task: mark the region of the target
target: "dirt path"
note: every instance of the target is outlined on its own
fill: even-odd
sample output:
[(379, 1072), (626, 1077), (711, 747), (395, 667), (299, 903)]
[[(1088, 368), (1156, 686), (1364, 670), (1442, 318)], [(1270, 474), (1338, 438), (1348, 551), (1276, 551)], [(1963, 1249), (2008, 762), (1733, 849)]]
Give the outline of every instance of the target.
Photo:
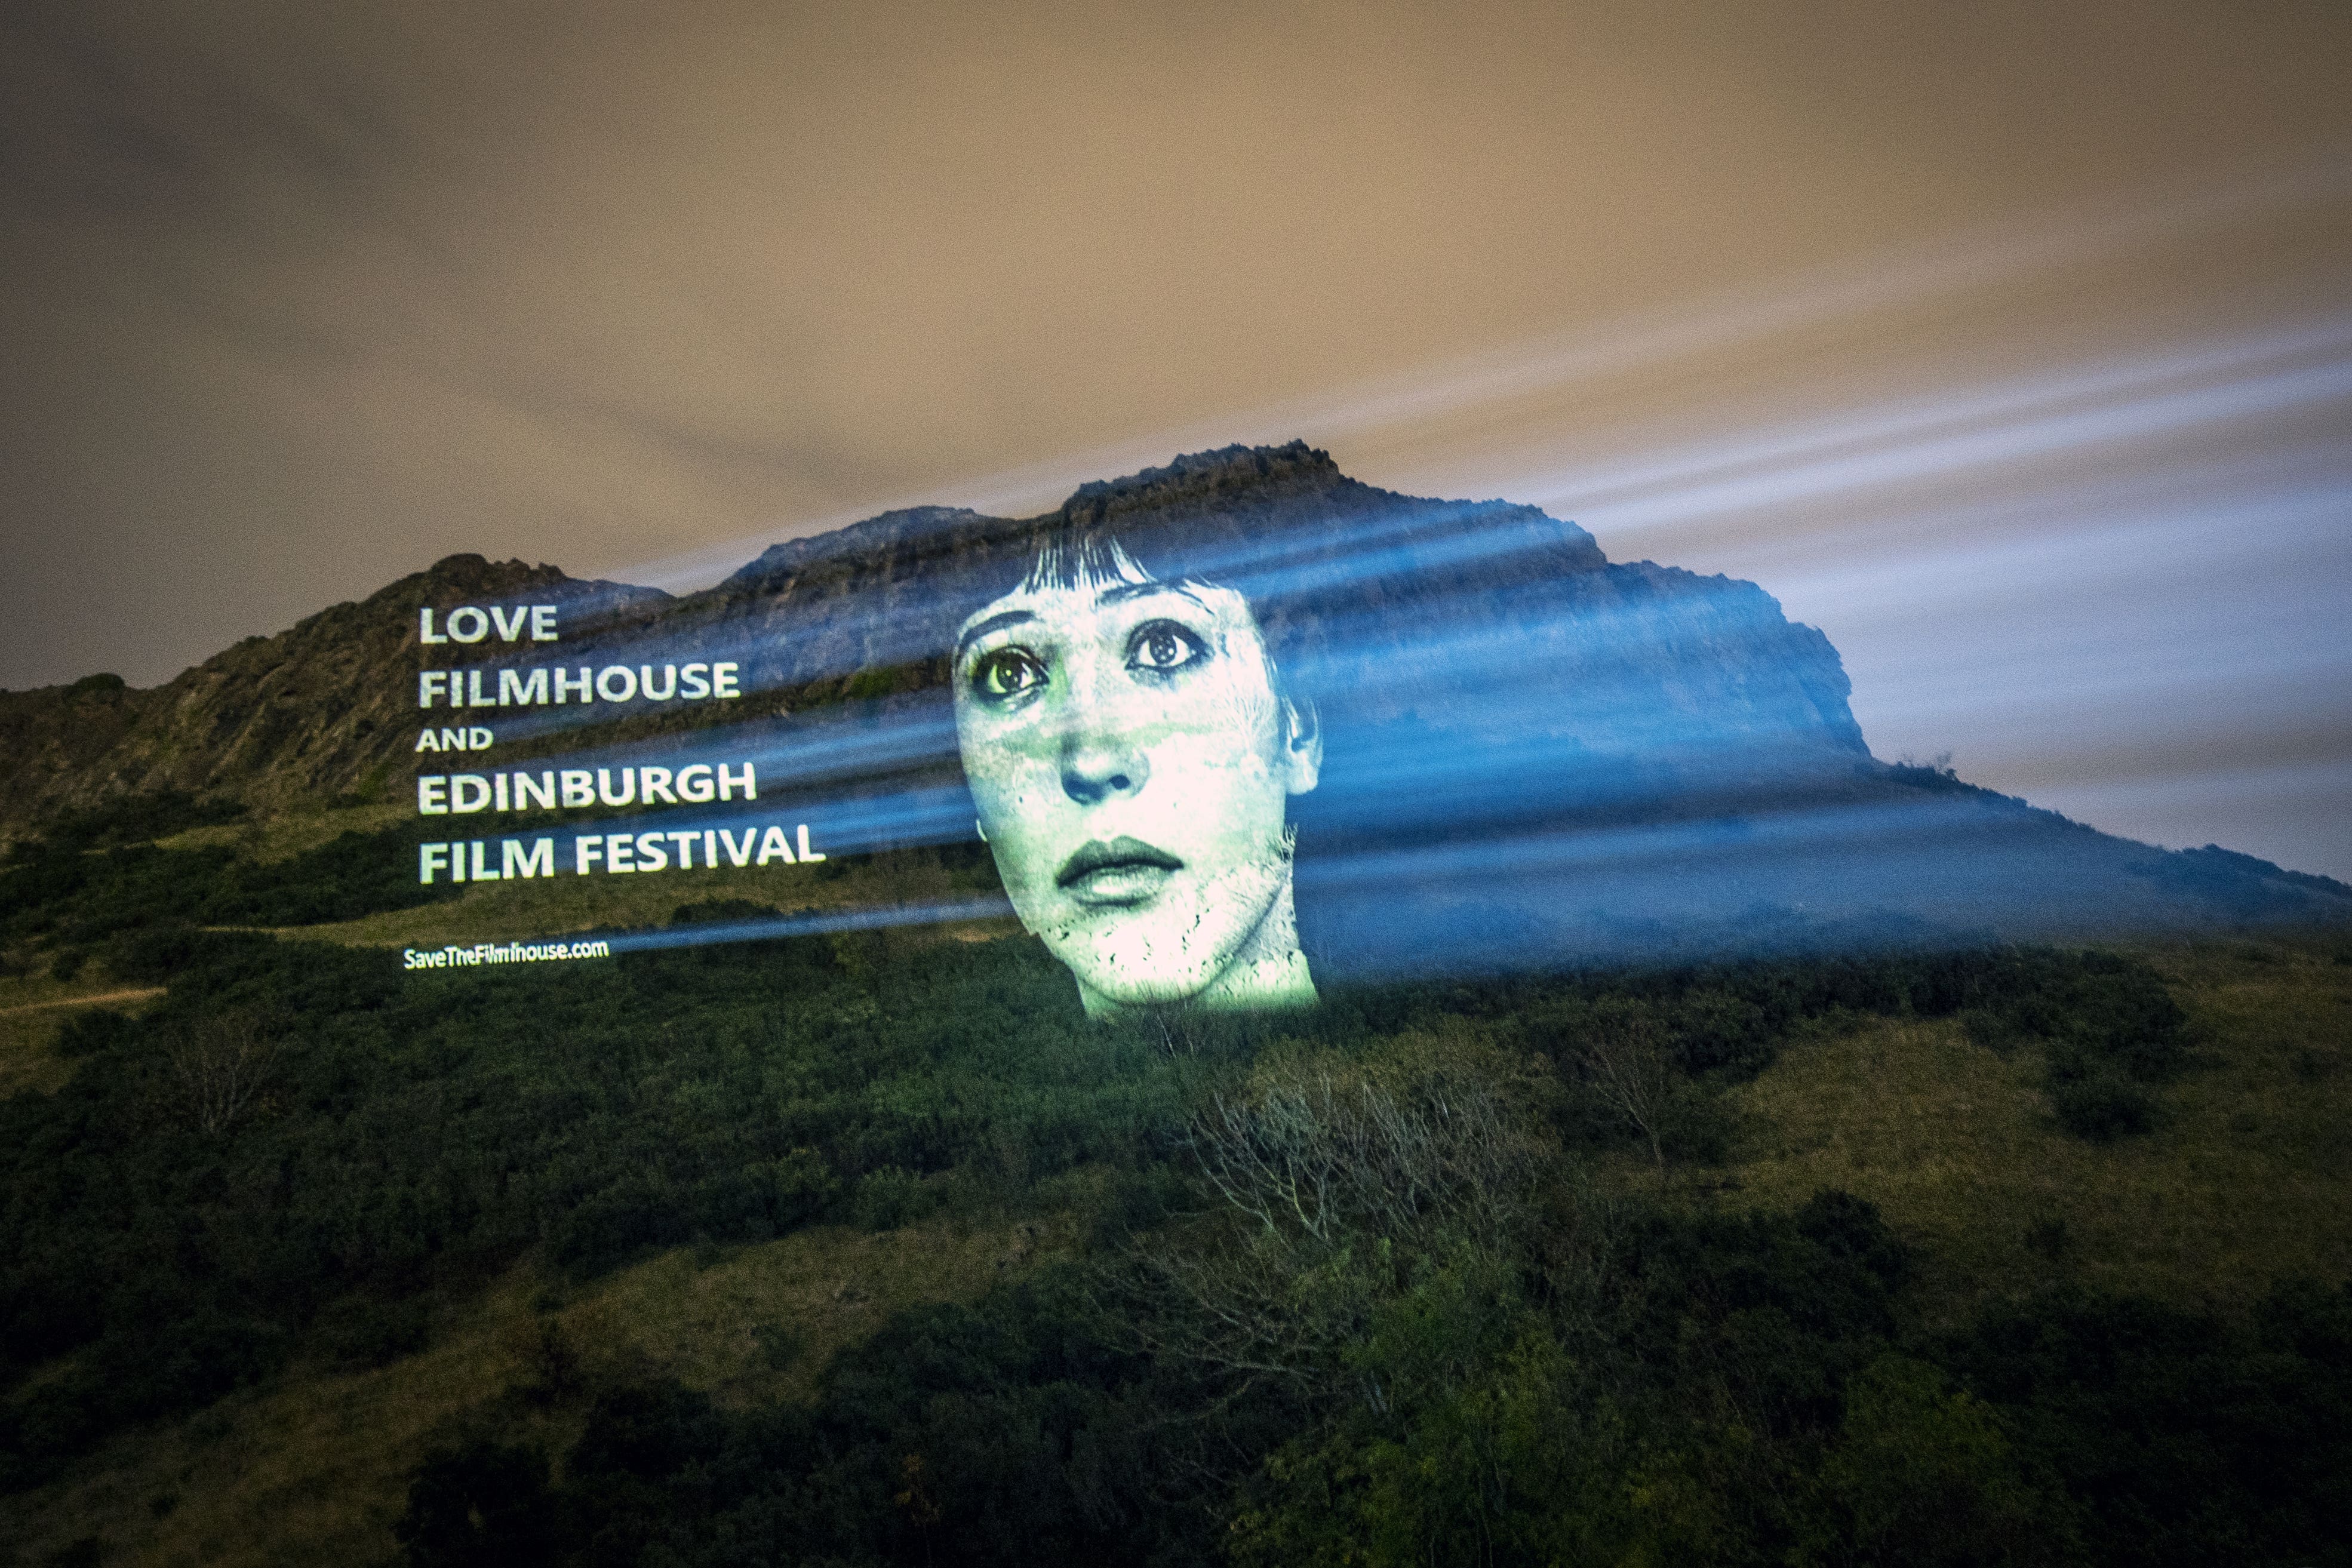
[(120, 990), (112, 992), (27, 1004), (0, 1009), (0, 1016), (4, 1016), (51, 1008), (142, 999), (164, 994), (164, 986)]

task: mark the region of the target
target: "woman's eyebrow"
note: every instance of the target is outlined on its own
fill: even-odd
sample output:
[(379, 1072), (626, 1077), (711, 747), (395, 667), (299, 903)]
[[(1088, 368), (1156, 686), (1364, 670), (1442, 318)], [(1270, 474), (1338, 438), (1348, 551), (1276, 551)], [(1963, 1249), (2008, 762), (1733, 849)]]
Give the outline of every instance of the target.
[(969, 626), (960, 636), (954, 650), (954, 658), (959, 659), (971, 643), (991, 632), (1005, 626), (1034, 621), (1035, 617), (1033, 612), (1025, 610), (1013, 610), (1000, 613)]
[(1171, 584), (1155, 581), (1118, 584), (1104, 590), (1097, 596), (1096, 605), (1099, 608), (1154, 594), (1165, 593), (1177, 595), (1190, 600), (1204, 611), (1210, 608), (1198, 595), (1181, 584)]

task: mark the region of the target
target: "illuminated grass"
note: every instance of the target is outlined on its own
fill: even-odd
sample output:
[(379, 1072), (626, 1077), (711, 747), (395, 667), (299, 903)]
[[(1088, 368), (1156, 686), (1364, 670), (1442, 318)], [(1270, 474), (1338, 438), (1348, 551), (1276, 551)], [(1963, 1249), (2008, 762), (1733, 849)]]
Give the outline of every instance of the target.
[(1709, 1200), (1735, 1208), (1790, 1206), (1826, 1186), (1868, 1197), (1920, 1251), (1919, 1309), (1930, 1327), (1952, 1324), (1982, 1300), (2059, 1280), (2200, 1304), (2250, 1300), (2291, 1274), (2338, 1282), (2352, 1271), (2352, 971), (2322, 951), (2231, 942), (2150, 951), (2193, 1022), (2198, 1060), (2158, 1092), (2159, 1123), (2150, 1135), (2095, 1145), (2060, 1131), (2042, 1091), (2043, 1063), (2034, 1049), (2002, 1056), (1969, 1042), (1957, 1024), (1887, 1022), (1791, 1044), (1773, 1068), (1731, 1094), (1746, 1122), (1729, 1174), (1738, 1186)]
[(132, 1014), (142, 1010), (162, 994), (158, 988), (129, 986), (104, 974), (97, 965), (89, 965), (71, 982), (59, 982), (46, 974), (0, 979), (0, 1100), (26, 1091), (53, 1092), (71, 1078), (75, 1064), (57, 1057), (53, 1045), (65, 1024), (82, 1006), (104, 1005)]
[(935, 863), (871, 856), (838, 863), (841, 869), (820, 876), (830, 868), (777, 864), (763, 868), (677, 870), (641, 875), (574, 874), (567, 866), (551, 878), (468, 885), (460, 899), (335, 924), (286, 929), (284, 936), (362, 946), (433, 946), (520, 940), (599, 929), (663, 927), (679, 906), (713, 899), (744, 900), (785, 910), (824, 910), (971, 899), (982, 895)]
[(867, 1337), (894, 1313), (922, 1303), (971, 1300), (1067, 1245), (1066, 1224), (1031, 1233), (1010, 1224), (966, 1231), (943, 1223), (873, 1236), (828, 1226), (705, 1259), (677, 1249), (600, 1282), (549, 1312), (546, 1279), (528, 1266), (513, 1270), (487, 1293), (444, 1310), (427, 1350), (377, 1370), (351, 1373), (300, 1368), (174, 1426), (133, 1434), (108, 1446), (55, 1484), (0, 1502), (0, 1535), (32, 1563), (94, 1531), (107, 1543), (109, 1563), (157, 1565), (332, 1563), (350, 1568), (400, 1560), (390, 1529), (405, 1508), (407, 1476), (430, 1450), (483, 1432), (561, 1451), (579, 1434), (583, 1397), (538, 1397), (543, 1323), (552, 1320), (577, 1355), (583, 1390), (604, 1377), (667, 1374), (727, 1402), (806, 1397), (835, 1354)]
[(879, 1235), (826, 1226), (760, 1247), (730, 1249), (703, 1268), (692, 1248), (674, 1250), (636, 1268), (559, 1314), (593, 1371), (600, 1361), (614, 1372), (672, 1376), (728, 1404), (752, 1405), (812, 1396), (818, 1375), (839, 1352), (865, 1339), (893, 1313), (926, 1301), (969, 1300), (1071, 1245), (1067, 1217), (1051, 1223), (971, 1229), (929, 1225)]
[(236, 851), (241, 858), (261, 863), (275, 863), (324, 845), (346, 832), (374, 833), (415, 817), (414, 807), (402, 800), (365, 806), (317, 808), (279, 812), (190, 829), (155, 841), (161, 848), (178, 850), (224, 845)]

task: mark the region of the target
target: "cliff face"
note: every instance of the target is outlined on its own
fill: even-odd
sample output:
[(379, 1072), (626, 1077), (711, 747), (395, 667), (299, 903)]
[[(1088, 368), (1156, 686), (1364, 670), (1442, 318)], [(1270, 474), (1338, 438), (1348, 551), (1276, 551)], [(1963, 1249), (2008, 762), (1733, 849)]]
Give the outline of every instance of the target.
[(657, 591), (571, 579), (554, 567), (461, 554), (395, 582), (362, 602), (338, 604), (275, 636), (247, 638), (157, 688), (139, 691), (90, 681), (0, 697), (0, 826), (18, 828), (56, 809), (92, 805), (112, 796), (173, 790), (233, 798), (264, 809), (404, 789), (420, 722), (415, 705), (420, 606), (522, 602), (559, 604), (584, 629), (645, 622), (669, 598)]
[[(722, 721), (738, 722), (852, 700), (944, 692), (947, 647), (965, 614), (1016, 580), (1045, 536), (1104, 529), (1148, 551), (1162, 545), (1251, 594), (1293, 679), (1319, 698), (1336, 734), (1407, 723), (1465, 739), (1541, 739), (1599, 756), (1753, 743), (1857, 759), (1866, 756), (1836, 653), (1817, 630), (1790, 624), (1757, 586), (1643, 563), (1611, 565), (1585, 531), (1527, 507), (1411, 499), (1350, 480), (1322, 453), (1296, 443), (1281, 448), (1229, 448), (1079, 489), (1056, 513), (1018, 521), (942, 508), (892, 512), (824, 535), (777, 544), (713, 589), (679, 598), (611, 583), (574, 581), (552, 567), (457, 555), (273, 637), (247, 639), (150, 691), (90, 683), (0, 697), (0, 826), (18, 828), (52, 809), (167, 788), (239, 798), (263, 808), (405, 788), (418, 727), (413, 673), (422, 666), (737, 659), (748, 699), (722, 710), (680, 702), (499, 715), (502, 731), (538, 752)], [(425, 649), (417, 645), (417, 608), (525, 602), (562, 605), (562, 643)]]
[(1385, 723), (1411, 716), (1445, 729), (1549, 733), (1610, 755), (1742, 742), (1866, 757), (1836, 651), (1816, 629), (1788, 624), (1776, 602), (1753, 584), (1656, 566), (1609, 564), (1587, 531), (1528, 507), (1412, 499), (1349, 479), (1325, 454), (1297, 443), (1279, 448), (1228, 448), (1080, 489), (1053, 515), (1013, 521), (938, 508), (893, 513), (827, 536), (777, 545), (710, 593), (678, 603), (677, 616), (750, 661), (767, 689), (807, 689), (865, 670), (895, 669), (899, 691), (943, 684), (943, 648), (964, 615), (1018, 578), (1043, 538), (1092, 532), (1134, 549), (1162, 576), (1154, 551), (1248, 595), (1291, 677), (1347, 718)]
[[(838, 853), (968, 835), (948, 695), (949, 649), (963, 619), (1021, 579), (1044, 542), (1126, 551), (1160, 578), (1201, 577), (1245, 594), (1290, 691), (1315, 705), (1327, 745), (1322, 784), (1295, 802), (1302, 931), (1376, 971), (1616, 952), (1653, 956), (1678, 942), (1747, 942), (1772, 924), (1929, 922), (2013, 936), (2352, 916), (2352, 889), (2215, 850), (2174, 855), (2099, 834), (1930, 770), (1887, 766), (1868, 757), (1836, 651), (1754, 584), (1643, 563), (1611, 564), (1583, 530), (1524, 506), (1412, 499), (1350, 480), (1323, 453), (1298, 445), (1194, 454), (1160, 468), (1082, 488), (1053, 514), (1010, 520), (950, 509), (908, 510), (772, 548), (714, 589), (686, 596), (569, 578), (554, 568), (459, 555), (271, 637), (249, 639), (151, 691), (101, 679), (0, 698), (0, 837), (58, 808), (170, 788), (276, 808), (406, 793), (413, 773), (454, 772), (453, 759), (415, 752), (424, 722), (495, 725), (488, 768), (544, 756), (674, 764), (687, 748), (757, 763), (762, 791), (826, 816)], [(724, 660), (740, 667), (740, 700), (611, 702), (419, 713), (420, 668), (659, 665)], [(418, 608), (551, 603), (561, 606), (561, 642), (420, 647)]]
[(1817, 630), (1788, 624), (1776, 602), (1753, 584), (1642, 563), (1612, 566), (1586, 531), (1527, 506), (1411, 499), (1347, 479), (1326, 455), (1296, 443), (1277, 450), (1230, 448), (1080, 490), (1061, 510), (1062, 523), (1115, 530), (1171, 526), (1208, 536), (1212, 556), (1238, 563), (1240, 582), (1309, 668), (1299, 672), (1360, 716), (1378, 722), (1405, 718), (1468, 733), (1550, 734), (1602, 755), (1751, 744), (1867, 755), (1846, 700), (1851, 689), (1835, 652)]

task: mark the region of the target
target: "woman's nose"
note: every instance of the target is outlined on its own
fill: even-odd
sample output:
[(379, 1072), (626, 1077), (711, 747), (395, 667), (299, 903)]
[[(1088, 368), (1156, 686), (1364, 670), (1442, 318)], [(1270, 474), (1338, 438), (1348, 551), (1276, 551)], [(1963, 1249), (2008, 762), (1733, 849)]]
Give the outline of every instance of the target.
[(1094, 730), (1082, 721), (1065, 731), (1059, 758), (1061, 784), (1067, 797), (1082, 805), (1094, 805), (1116, 795), (1130, 795), (1140, 790), (1149, 776), (1149, 763), (1139, 749), (1127, 743), (1124, 737)]
[(1088, 805), (1140, 791), (1149, 776), (1149, 766), (1134, 732), (1133, 692), (1125, 678), (1122, 662), (1085, 646), (1073, 651), (1065, 667), (1053, 711), (1059, 729), (1058, 762), (1062, 785), (1068, 799)]

